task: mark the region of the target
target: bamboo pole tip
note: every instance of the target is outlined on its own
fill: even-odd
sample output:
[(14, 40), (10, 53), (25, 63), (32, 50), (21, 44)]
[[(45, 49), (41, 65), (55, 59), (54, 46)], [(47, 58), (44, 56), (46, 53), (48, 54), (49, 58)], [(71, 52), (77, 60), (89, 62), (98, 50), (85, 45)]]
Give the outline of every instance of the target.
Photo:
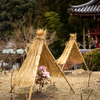
[(36, 33), (38, 36), (45, 36), (46, 35), (46, 31), (48, 30), (38, 29)]

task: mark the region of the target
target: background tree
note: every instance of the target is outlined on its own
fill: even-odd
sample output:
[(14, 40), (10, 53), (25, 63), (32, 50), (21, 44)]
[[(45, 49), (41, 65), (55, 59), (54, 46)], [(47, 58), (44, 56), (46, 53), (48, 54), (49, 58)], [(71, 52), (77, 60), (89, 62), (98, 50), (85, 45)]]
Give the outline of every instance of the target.
[[(21, 23), (21, 22), (23, 18), (23, 16), (26, 17), (26, 24), (29, 26), (28, 24), (30, 19), (29, 18), (29, 13), (33, 14), (32, 15), (32, 19), (34, 19), (35, 15), (34, 13), (35, 5), (35, 0), (1, 0), (0, 3), (0, 12), (1, 10), (0, 15), (1, 29), (0, 27), (1, 31), (1, 35), (3, 33), (7, 34), (11, 34), (11, 32), (15, 27), (16, 25), (15, 24), (20, 23)], [(16, 23), (14, 24), (12, 25), (12, 23)]]
[(0, 20), (5, 21), (10, 21), (8, 20), (13, 21), (20, 19), (22, 19), (23, 16), (28, 16), (26, 15), (30, 12), (34, 15), (35, 1), (36, 0), (3, 0), (5, 1), (1, 1), (0, 4), (0, 6), (1, 4), (0, 9), (1, 10), (0, 17), (1, 15)]
[[(49, 36), (53, 36), (55, 36), (51, 34), (54, 32), (56, 33), (56, 37), (55, 42), (50, 43), (49, 47), (55, 58), (58, 58), (60, 56), (64, 49), (66, 41), (70, 40), (69, 39), (70, 33), (77, 33), (77, 41), (82, 44), (82, 35), (83, 37), (82, 30), (82, 19), (74, 16), (71, 16), (68, 10), (69, 6), (69, 4), (75, 5), (79, 5), (87, 2), (91, 0), (83, 0), (85, 1), (79, 0), (1, 0), (0, 3), (0, 36), (3, 36), (4, 38), (9, 35), (14, 35), (11, 33), (19, 28), (21, 23), (24, 26), (25, 30), (30, 29), (31, 25), (35, 28), (33, 29), (41, 28), (50, 30), (49, 31)], [(92, 21), (84, 19), (85, 27), (88, 28), (94, 28), (96, 27), (94, 23), (96, 22), (93, 19)], [(21, 28), (21, 35), (24, 32), (22, 26)], [(88, 38), (86, 38), (86, 41), (88, 41)], [(25, 17), (25, 21), (24, 23), (24, 19)], [(17, 31), (16, 32), (16, 34), (18, 34)], [(51, 37), (48, 37), (48, 38), (49, 39)], [(87, 47), (88, 49), (88, 44)]]

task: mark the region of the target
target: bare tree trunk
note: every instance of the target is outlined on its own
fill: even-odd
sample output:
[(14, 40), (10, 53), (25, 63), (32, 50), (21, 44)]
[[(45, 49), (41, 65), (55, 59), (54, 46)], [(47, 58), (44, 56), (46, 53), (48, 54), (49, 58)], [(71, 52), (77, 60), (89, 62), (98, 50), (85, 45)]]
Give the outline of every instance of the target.
[(96, 64), (96, 62), (93, 66), (89, 75), (88, 86), (89, 87), (90, 80), (92, 72), (92, 71), (94, 68)]
[(90, 97), (93, 91), (93, 88), (90, 94), (87, 99), (88, 100), (89, 100)]

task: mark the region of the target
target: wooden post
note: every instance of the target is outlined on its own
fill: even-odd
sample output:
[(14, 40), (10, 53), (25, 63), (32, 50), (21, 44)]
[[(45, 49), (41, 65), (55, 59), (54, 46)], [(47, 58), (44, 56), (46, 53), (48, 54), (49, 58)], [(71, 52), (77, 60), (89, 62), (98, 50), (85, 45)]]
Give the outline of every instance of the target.
[(86, 49), (85, 37), (85, 26), (83, 21), (83, 49)]
[(99, 43), (96, 43), (96, 48), (99, 48)]
[(58, 66), (58, 67), (60, 71), (63, 76), (70, 87), (73, 92), (74, 94), (75, 92), (70, 84), (67, 79), (65, 75), (59, 65)]
[(31, 100), (32, 91), (34, 83), (32, 83), (30, 90), (29, 99), (27, 100)]
[(64, 73), (60, 70), (62, 75), (63, 75), (66, 81), (70, 87), (73, 92), (74, 94), (75, 92), (70, 84), (67, 79)]
[[(27, 100), (31, 100), (31, 98), (33, 87), (35, 83), (35, 80), (34, 80), (31, 86), (29, 95), (29, 99)], [(37, 66), (35, 70), (36, 70), (36, 71), (35, 75), (37, 72)], [(36, 77), (35, 76), (35, 78), (36, 78)]]

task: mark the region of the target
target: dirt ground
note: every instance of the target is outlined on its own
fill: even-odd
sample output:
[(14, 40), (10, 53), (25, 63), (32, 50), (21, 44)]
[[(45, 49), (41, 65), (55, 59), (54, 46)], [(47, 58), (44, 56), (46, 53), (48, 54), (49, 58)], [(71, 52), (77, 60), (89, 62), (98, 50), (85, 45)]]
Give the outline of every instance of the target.
[[(69, 82), (72, 86), (75, 92), (75, 93), (72, 92), (68, 84), (63, 77), (58, 77), (60, 78), (55, 77), (51, 77), (52, 84), (49, 84), (43, 87), (42, 92), (40, 93), (37, 92), (38, 88), (38, 84), (37, 86), (36, 83), (33, 89), (32, 98), (31, 100), (100, 100), (100, 72), (92, 72), (92, 75), (91, 75), (89, 87), (88, 88), (89, 73), (81, 69), (80, 69), (73, 71), (69, 73), (65, 71), (66, 78), (67, 78)], [(30, 88), (31, 87), (16, 87), (15, 89), (15, 93), (10, 94), (11, 84), (11, 71), (5, 72), (7, 73), (0, 72), (0, 100), (27, 100), (29, 94)], [(13, 78), (18, 72), (18, 71), (14, 71), (14, 73)]]

